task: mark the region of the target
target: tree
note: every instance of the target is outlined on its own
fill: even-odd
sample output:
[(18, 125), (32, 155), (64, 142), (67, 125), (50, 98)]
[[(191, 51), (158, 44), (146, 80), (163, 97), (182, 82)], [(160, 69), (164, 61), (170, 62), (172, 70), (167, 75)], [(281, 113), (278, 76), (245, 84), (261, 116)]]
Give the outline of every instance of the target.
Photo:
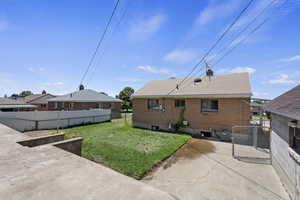
[(115, 96), (118, 98), (122, 100), (123, 101), (122, 104), (122, 109), (125, 109), (128, 113), (128, 110), (132, 108), (131, 96), (134, 92), (134, 89), (130, 87), (126, 87), (121, 91), (120, 91), (119, 95)]
[(4, 98), (8, 98), (7, 93), (6, 95), (5, 93)]
[(34, 94), (30, 91), (28, 90), (25, 91), (22, 91), (19, 95), (19, 96), (24, 97)]

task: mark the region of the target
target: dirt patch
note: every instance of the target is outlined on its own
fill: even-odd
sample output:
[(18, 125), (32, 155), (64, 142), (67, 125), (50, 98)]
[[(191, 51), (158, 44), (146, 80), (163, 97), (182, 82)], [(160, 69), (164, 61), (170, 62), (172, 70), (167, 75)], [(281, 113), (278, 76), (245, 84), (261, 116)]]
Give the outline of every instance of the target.
[[(57, 130), (42, 130), (38, 131), (29, 131), (24, 133), (24, 135), (30, 136), (33, 137), (37, 137), (50, 135), (57, 134)], [(60, 130), (59, 132), (61, 132)]]
[(167, 160), (163, 166), (164, 169), (166, 169), (172, 166), (172, 164), (174, 164), (181, 158), (194, 159), (199, 157), (202, 155), (209, 153), (215, 152), (215, 147), (210, 141), (206, 140), (195, 139), (191, 139), (191, 140), (178, 150)]

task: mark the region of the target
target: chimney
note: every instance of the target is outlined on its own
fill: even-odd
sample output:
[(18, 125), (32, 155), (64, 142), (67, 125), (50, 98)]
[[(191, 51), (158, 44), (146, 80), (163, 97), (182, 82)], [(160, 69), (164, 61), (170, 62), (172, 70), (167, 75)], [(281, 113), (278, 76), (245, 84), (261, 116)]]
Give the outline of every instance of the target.
[(82, 84), (79, 85), (79, 90), (84, 90), (84, 85)]

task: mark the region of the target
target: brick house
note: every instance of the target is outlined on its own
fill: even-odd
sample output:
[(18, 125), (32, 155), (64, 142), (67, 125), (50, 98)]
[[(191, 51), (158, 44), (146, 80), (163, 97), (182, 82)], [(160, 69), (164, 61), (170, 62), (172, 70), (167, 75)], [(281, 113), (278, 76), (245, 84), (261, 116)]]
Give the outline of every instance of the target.
[(291, 199), (295, 200), (300, 199), (300, 84), (298, 86), (285, 93), (266, 104), (265, 109), (268, 112), (270, 112), (271, 122), (271, 157), (272, 163), (284, 186), (290, 195)]
[(139, 90), (132, 96), (133, 108), (133, 126), (138, 127), (152, 129), (171, 130), (173, 126), (181, 120), (184, 126), (181, 130), (189, 133), (193, 133), (227, 131), (231, 131), (233, 125), (249, 125), (250, 121), (250, 98), (252, 94), (250, 84), (248, 73), (236, 73), (227, 75), (219, 75), (211, 77), (201, 77), (202, 82), (197, 81), (193, 78), (189, 79), (170, 94), (167, 94), (179, 84), (182, 79), (173, 78), (162, 80), (154, 80), (147, 84)]
[(55, 95), (47, 94), (44, 90), (42, 94), (35, 94), (24, 97), (24, 101), (29, 104), (34, 105), (36, 106), (35, 110), (42, 111), (47, 111), (48, 109), (48, 99), (56, 97)]
[(114, 98), (99, 92), (89, 89), (81, 89), (81, 90), (54, 98), (48, 99), (48, 110), (79, 110), (100, 109), (98, 108), (105, 109), (111, 109), (112, 117), (113, 118), (117, 118), (121, 117), (121, 105), (122, 101), (119, 99)]

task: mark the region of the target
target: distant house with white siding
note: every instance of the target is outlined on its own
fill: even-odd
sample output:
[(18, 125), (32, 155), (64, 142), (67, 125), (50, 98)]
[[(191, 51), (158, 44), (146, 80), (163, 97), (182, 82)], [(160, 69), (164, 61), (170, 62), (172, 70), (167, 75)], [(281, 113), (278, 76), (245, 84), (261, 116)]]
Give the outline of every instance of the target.
[(293, 200), (300, 200), (300, 84), (298, 86), (285, 93), (268, 103), (265, 107), (266, 111), (270, 112), (271, 116), (271, 148), (272, 164), (277, 172), (281, 180), (288, 192), (290, 196)]
[(31, 105), (21, 100), (17, 100), (8, 98), (0, 98), (0, 112), (8, 112), (25, 111), (31, 111), (35, 109), (36, 107), (35, 105)]

